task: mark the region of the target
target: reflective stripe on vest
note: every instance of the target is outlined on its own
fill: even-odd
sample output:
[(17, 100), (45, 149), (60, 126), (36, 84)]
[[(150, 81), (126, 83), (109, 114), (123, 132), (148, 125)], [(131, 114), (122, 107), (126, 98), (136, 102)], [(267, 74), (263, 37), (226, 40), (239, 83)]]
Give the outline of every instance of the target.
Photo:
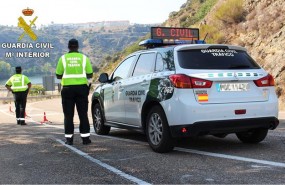
[(83, 57), (82, 67), (83, 73), (81, 74), (66, 74), (66, 62), (64, 54), (62, 57), (62, 61), (64, 69), (63, 77), (61, 78), (86, 78), (86, 73), (85, 69), (86, 65), (86, 57), (84, 54)]
[(14, 82), (13, 81), (12, 79), (12, 83), (11, 81), (12, 84), (11, 89), (13, 90), (27, 88), (29, 87), (26, 85), (25, 86), (24, 80), (24, 76), (23, 75), (21, 76), (22, 80), (21, 79), (22, 83), (21, 86), (15, 86)]

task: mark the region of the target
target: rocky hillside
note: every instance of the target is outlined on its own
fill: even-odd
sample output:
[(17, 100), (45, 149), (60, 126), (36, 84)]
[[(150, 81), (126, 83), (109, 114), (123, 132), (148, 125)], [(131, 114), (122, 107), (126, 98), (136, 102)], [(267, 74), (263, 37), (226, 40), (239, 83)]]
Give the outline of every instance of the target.
[[(284, 48), (285, 44), (285, 0), (220, 0), (216, 1), (212, 0), (189, 0), (182, 6), (180, 11), (171, 13), (168, 20), (164, 24), (167, 26), (180, 26), (199, 27), (200, 29), (202, 39), (208, 32), (207, 42), (214, 43), (223, 43), (240, 45), (246, 47), (254, 59), (271, 74), (274, 76), (276, 85), (276, 92), (280, 101), (280, 108), (284, 110), (285, 108), (285, 52)], [(205, 17), (200, 16), (200, 20), (194, 23), (190, 21), (202, 12), (206, 12)], [(205, 4), (209, 5), (206, 7), (212, 7), (208, 12), (200, 10), (204, 7), (205, 11)], [(189, 22), (194, 24), (189, 25)]]
[(238, 24), (234, 31), (236, 31), (236, 35), (229, 35), (229, 42), (235, 43), (243, 45), (248, 49), (255, 60), (266, 69), (274, 76), (276, 84), (276, 92), (279, 97), (280, 101), (280, 108), (285, 109), (285, 62), (284, 60), (285, 56), (285, 52), (284, 48), (285, 44), (285, 0), (245, 0), (244, 4), (247, 15), (244, 21)]

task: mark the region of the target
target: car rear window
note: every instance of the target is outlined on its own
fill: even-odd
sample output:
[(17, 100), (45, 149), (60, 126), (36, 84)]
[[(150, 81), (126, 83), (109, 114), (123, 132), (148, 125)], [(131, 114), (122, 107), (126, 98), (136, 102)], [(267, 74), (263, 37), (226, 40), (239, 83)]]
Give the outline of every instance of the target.
[(241, 50), (227, 49), (214, 49), (210, 48), (212, 49), (204, 49), (186, 50), (182, 50), (178, 51), (178, 58), (179, 64), (182, 68), (189, 69), (214, 69), (212, 70), (219, 69), (258, 69), (260, 68), (256, 62), (247, 54), (247, 52)]

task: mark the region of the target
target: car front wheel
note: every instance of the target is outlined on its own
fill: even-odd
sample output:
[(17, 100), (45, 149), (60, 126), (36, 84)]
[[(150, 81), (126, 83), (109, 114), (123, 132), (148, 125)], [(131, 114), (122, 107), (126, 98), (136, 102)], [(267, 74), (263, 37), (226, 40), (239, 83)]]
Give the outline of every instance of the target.
[(240, 141), (242, 141), (244, 143), (258, 143), (264, 140), (267, 135), (268, 131), (268, 129), (256, 129), (246, 132), (236, 133), (236, 135)]
[(170, 134), (169, 128), (166, 117), (163, 110), (160, 106), (154, 106), (149, 112), (146, 121), (146, 133), (148, 142), (150, 146), (154, 151), (159, 153), (163, 153), (171, 151), (174, 147), (174, 143), (172, 138)]
[(100, 135), (105, 135), (109, 134), (110, 130), (110, 127), (104, 125), (104, 121), (100, 105), (98, 103), (94, 105), (93, 110), (93, 124), (95, 132)]

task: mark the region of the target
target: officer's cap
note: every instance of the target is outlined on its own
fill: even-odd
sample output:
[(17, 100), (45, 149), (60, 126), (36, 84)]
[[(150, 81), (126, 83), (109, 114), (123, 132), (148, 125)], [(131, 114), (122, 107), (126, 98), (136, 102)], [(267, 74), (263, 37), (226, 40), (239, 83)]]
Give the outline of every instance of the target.
[(79, 40), (77, 40), (73, 38), (74, 39), (69, 40), (68, 45), (68, 47), (78, 47), (79, 46), (78, 41)]

